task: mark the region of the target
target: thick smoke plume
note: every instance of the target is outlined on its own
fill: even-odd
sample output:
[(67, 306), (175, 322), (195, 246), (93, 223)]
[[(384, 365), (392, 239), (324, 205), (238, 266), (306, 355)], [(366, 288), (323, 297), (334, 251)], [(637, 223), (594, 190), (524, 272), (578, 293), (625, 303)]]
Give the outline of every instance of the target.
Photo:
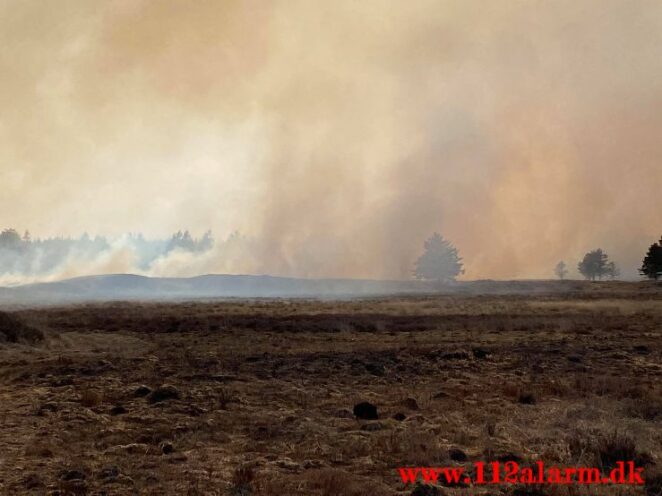
[[(648, 244), (659, 237), (662, 206), (662, 84), (662, 4), (656, 0), (565, 0), (526, 2), (340, 0), (332, 2), (239, 0), (182, 2), (171, 1), (7, 0), (0, 5), (0, 226), (28, 226), (43, 236), (76, 235), (85, 231), (118, 237), (129, 230), (160, 238), (184, 225), (196, 232), (246, 232), (250, 247), (162, 261), (149, 269), (161, 275), (231, 271), (305, 276), (408, 277), (425, 238), (435, 230), (454, 242), (466, 262), (466, 278), (550, 277), (557, 260), (577, 261), (588, 249), (602, 247), (632, 277)], [(118, 260), (90, 268), (104, 272), (124, 263), (118, 247)]]

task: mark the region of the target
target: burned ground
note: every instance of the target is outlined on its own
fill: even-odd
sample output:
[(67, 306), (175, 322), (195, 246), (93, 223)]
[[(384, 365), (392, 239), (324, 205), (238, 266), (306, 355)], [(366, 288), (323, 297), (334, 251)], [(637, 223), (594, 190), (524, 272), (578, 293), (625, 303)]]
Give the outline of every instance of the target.
[[(42, 342), (0, 343), (0, 493), (6, 494), (62, 494), (377, 495), (412, 494), (412, 487), (404, 487), (395, 470), (397, 466), (467, 464), (477, 460), (520, 459), (525, 463), (540, 459), (560, 465), (594, 465), (607, 469), (617, 456), (629, 456), (646, 465), (651, 476), (648, 488), (635, 488), (632, 494), (654, 494), (658, 470), (662, 465), (662, 291), (604, 283), (570, 295), (423, 296), (339, 301), (291, 300), (255, 300), (172, 303), (110, 303), (12, 311), (11, 317), (46, 334)], [(353, 407), (365, 401), (377, 408), (378, 420), (356, 420)], [(461, 494), (466, 488), (444, 488), (443, 492)], [(494, 493), (495, 488), (481, 487), (473, 492)], [(517, 489), (505, 486), (496, 489), (508, 493)]]

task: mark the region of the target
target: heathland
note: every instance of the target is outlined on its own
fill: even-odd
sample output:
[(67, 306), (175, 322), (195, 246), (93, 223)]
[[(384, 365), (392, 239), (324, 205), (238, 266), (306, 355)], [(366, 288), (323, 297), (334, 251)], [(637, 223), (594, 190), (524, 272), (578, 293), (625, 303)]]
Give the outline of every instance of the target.
[[(415, 488), (404, 485), (395, 469), (400, 466), (469, 466), (473, 461), (520, 460), (522, 464), (543, 460), (549, 464), (610, 468), (619, 459), (635, 460), (646, 467), (647, 486), (628, 489), (630, 495), (660, 493), (662, 458), (662, 287), (649, 283), (572, 283), (563, 291), (552, 283), (506, 294), (426, 294), (344, 299), (240, 299), (157, 302), (101, 302), (61, 306), (8, 308), (0, 317), (0, 494), (54, 494), (325, 495), (465, 494), (467, 487)], [(550, 488), (472, 487), (473, 493), (545, 494)], [(367, 401), (377, 408), (377, 419), (356, 419), (354, 405)], [(556, 493), (579, 494), (586, 488), (562, 487)]]

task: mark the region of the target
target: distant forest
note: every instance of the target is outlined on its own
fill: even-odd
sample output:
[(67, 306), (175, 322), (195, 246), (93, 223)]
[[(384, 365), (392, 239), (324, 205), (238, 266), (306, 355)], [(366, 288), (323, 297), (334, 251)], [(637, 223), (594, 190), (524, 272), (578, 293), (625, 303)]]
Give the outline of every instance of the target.
[(102, 236), (91, 237), (85, 233), (80, 238), (58, 237), (41, 239), (32, 237), (27, 230), (22, 236), (17, 230), (9, 228), (0, 232), (0, 274), (33, 275), (47, 274), (69, 260), (94, 260), (105, 253), (109, 253), (120, 243), (122, 247), (130, 250), (136, 258), (136, 265), (141, 269), (148, 269), (154, 261), (175, 250), (190, 252), (203, 252), (212, 248), (215, 243), (210, 230), (200, 238), (195, 238), (187, 231), (180, 231), (165, 239), (147, 239), (141, 234), (128, 234), (119, 240), (111, 240)]

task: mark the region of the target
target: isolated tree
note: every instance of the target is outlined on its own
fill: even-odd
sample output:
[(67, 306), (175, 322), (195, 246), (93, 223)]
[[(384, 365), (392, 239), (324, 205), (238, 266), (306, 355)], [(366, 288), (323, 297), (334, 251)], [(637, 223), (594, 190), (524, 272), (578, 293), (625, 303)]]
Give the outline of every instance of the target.
[(610, 260), (609, 262), (608, 255), (601, 249), (596, 249), (585, 254), (582, 260), (578, 265), (579, 272), (588, 280), (602, 279), (603, 276), (608, 275)]
[(620, 270), (613, 261), (611, 261), (607, 263), (606, 270), (606, 274), (612, 281), (620, 276)]
[(658, 243), (654, 243), (650, 246), (646, 255), (642, 263), (642, 267), (638, 270), (641, 274), (650, 279), (657, 280), (662, 277), (662, 236)]
[(457, 250), (450, 242), (446, 240), (438, 233), (434, 233), (430, 238), (425, 241), (424, 246), (425, 251), (418, 259), (415, 264), (414, 275), (417, 279), (430, 280), (435, 280), (439, 282), (445, 282), (454, 281), (458, 275), (464, 273), (463, 264)]
[(564, 261), (559, 261), (555, 267), (554, 270), (555, 275), (561, 280), (565, 279), (568, 273), (568, 270), (566, 265)]

